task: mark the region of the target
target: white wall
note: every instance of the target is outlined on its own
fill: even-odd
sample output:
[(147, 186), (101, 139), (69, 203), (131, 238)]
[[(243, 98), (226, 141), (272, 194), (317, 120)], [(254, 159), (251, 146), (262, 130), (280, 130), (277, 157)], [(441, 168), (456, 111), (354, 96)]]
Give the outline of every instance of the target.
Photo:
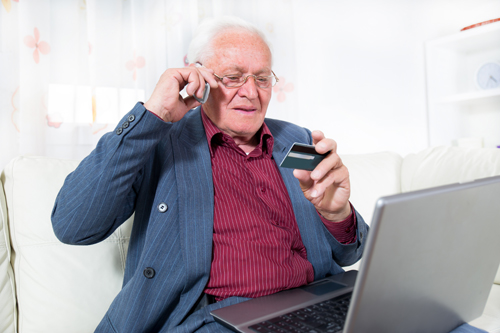
[[(26, 34), (32, 35), (32, 25), (50, 27), (54, 22), (48, 18), (57, 16), (66, 7), (54, 6), (47, 0), (39, 3), (56, 14), (34, 16), (21, 25), (15, 9), (24, 8), (26, 16), (31, 6), (14, 5), (9, 17), (1, 5), (0, 36), (0, 72), (15, 74), (0, 76), (0, 138), (9, 144), (0, 153), (0, 167), (17, 154), (30, 154), (74, 158), (87, 155), (104, 132), (101, 120), (85, 127), (64, 124), (58, 129), (47, 126), (47, 84), (68, 83), (88, 86), (87, 75), (99, 74), (97, 85), (110, 85), (117, 88), (141, 88), (148, 98), (165, 68), (182, 66), (187, 44), (196, 22), (206, 17), (225, 15), (237, 15), (259, 26), (275, 47), (273, 51), (275, 72), (295, 87), (286, 93), (286, 101), (280, 101), (276, 92), (269, 108), (268, 116), (291, 121), (312, 129), (320, 129), (337, 141), (341, 154), (374, 152), (389, 150), (404, 155), (424, 149), (428, 145), (424, 52), (424, 41), (456, 33), (467, 25), (500, 17), (500, 0), (188, 0), (150, 1), (163, 10), (154, 10), (141, 0), (135, 1), (159, 15), (152, 17), (139, 10), (135, 21), (127, 18), (132, 3), (125, 1), (103, 2), (102, 8), (115, 7), (126, 13), (121, 16), (122, 29), (135, 31), (141, 55), (146, 57), (146, 66), (137, 83), (124, 65), (131, 59), (134, 44), (128, 42), (128, 33), (118, 34), (123, 37), (122, 46), (108, 50), (104, 47), (92, 54), (116, 54), (118, 60), (110, 63), (107, 57), (99, 58), (99, 63), (106, 68), (114, 65), (118, 74), (108, 77), (99, 70), (87, 73), (84, 66), (75, 66), (76, 71), (65, 71), (69, 82), (59, 82), (62, 65), (57, 50), (57, 38), (70, 40), (83, 47), (80, 58), (65, 57), (69, 64), (75, 64), (76, 59), (86, 59), (87, 37), (72, 38), (76, 31), (85, 31), (78, 22), (64, 30), (64, 37), (57, 37), (55, 33), (44, 35), (53, 48), (37, 75), (36, 92), (39, 96), (32, 97), (26, 88), (19, 90), (21, 65), (14, 66), (23, 55), (24, 62), (34, 66), (32, 53), (22, 41)], [(101, 36), (115, 36), (109, 31), (103, 34), (109, 21), (104, 26), (96, 25)], [(82, 9), (77, 0), (72, 0), (72, 8)], [(19, 132), (17, 124), (21, 119), (24, 123), (23, 132)], [(99, 102), (96, 111), (100, 118), (103, 103)], [(94, 58), (86, 64), (94, 69)], [(50, 65), (50, 58), (61, 67)], [(22, 73), (30, 73), (30, 66)], [(36, 125), (36, 130), (26, 130)]]
[(405, 0), (376, 0), (337, 1), (319, 0), (308, 1), (294, 0), (294, 28), (297, 38), (295, 43), (297, 68), (297, 86), (299, 110), (299, 119), (290, 119), (311, 129), (320, 129), (338, 142), (340, 153), (362, 153), (389, 150), (405, 155), (426, 148), (428, 143), (426, 107), (424, 47), (424, 41), (455, 33), (465, 26), (495, 18), (500, 17), (500, 0)]

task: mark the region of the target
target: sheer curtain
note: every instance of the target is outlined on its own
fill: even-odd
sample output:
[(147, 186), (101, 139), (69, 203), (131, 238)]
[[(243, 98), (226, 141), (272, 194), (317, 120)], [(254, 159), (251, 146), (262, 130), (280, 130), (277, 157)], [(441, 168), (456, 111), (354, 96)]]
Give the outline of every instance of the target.
[(89, 153), (103, 134), (113, 129), (119, 119), (139, 101), (147, 100), (161, 74), (169, 67), (185, 66), (188, 44), (199, 22), (206, 18), (227, 15), (238, 16), (254, 24), (264, 31), (272, 46), (274, 69), (281, 81), (274, 88), (274, 95), (267, 116), (293, 121), (297, 119), (296, 75), (294, 51), (293, 4), (291, 0), (262, 1), (212, 0), (86, 0), (3, 0), (0, 9), (0, 169), (15, 156), (27, 154), (75, 159), (81, 159)]

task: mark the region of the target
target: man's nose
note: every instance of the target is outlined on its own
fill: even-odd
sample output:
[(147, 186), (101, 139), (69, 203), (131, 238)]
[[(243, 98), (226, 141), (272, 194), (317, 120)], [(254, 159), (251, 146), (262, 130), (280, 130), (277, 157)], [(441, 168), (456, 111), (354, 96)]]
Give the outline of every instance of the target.
[(244, 84), (239, 88), (238, 93), (240, 97), (246, 97), (249, 99), (253, 99), (257, 98), (258, 94), (256, 82), (256, 77), (254, 76), (248, 76)]

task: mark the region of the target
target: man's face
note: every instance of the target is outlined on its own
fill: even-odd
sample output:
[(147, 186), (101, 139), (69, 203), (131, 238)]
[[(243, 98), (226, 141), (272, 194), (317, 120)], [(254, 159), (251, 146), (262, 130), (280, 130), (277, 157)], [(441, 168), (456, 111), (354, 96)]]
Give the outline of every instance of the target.
[[(219, 88), (211, 90), (209, 98), (203, 107), (207, 115), (218, 128), (235, 139), (236, 143), (243, 141), (249, 141), (262, 126), (272, 94), (272, 87), (264, 89), (257, 86), (252, 76), (239, 88), (227, 88), (219, 80)], [(230, 74), (270, 76), (271, 72), (271, 53), (267, 46), (258, 36), (238, 31), (230, 31), (218, 35), (213, 42), (214, 55), (202, 65), (213, 70), (220, 77)]]

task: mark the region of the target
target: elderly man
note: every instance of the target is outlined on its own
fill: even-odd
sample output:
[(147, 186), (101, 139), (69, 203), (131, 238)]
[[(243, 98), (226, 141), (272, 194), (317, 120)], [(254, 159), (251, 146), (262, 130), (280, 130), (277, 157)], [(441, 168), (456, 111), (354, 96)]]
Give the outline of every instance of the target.
[[(272, 70), (272, 55), (263, 35), (245, 22), (234, 19), (224, 19), (202, 25), (190, 48), (191, 67), (165, 70), (147, 103), (138, 103), (121, 121), (116, 130), (103, 136), (96, 148), (66, 180), (55, 203), (52, 218), (54, 231), (61, 241), (71, 244), (93, 244), (105, 239), (135, 212), (135, 217), (129, 247), (123, 287), (98, 327), (97, 332), (220, 332), (226, 330), (214, 321), (208, 312), (220, 307), (302, 285), (343, 271), (342, 266), (353, 264), (361, 257), (368, 227), (349, 203), (350, 189), (349, 174), (336, 152), (336, 143), (318, 131), (313, 132), (285, 122), (265, 118), (276, 76)], [(296, 141), (314, 145), (319, 153), (332, 152), (311, 172), (277, 167), (292, 144)], [(191, 95), (203, 96), (206, 82), (211, 88), (209, 98), (203, 106)], [(189, 98), (180, 98), (180, 92), (185, 86)]]

